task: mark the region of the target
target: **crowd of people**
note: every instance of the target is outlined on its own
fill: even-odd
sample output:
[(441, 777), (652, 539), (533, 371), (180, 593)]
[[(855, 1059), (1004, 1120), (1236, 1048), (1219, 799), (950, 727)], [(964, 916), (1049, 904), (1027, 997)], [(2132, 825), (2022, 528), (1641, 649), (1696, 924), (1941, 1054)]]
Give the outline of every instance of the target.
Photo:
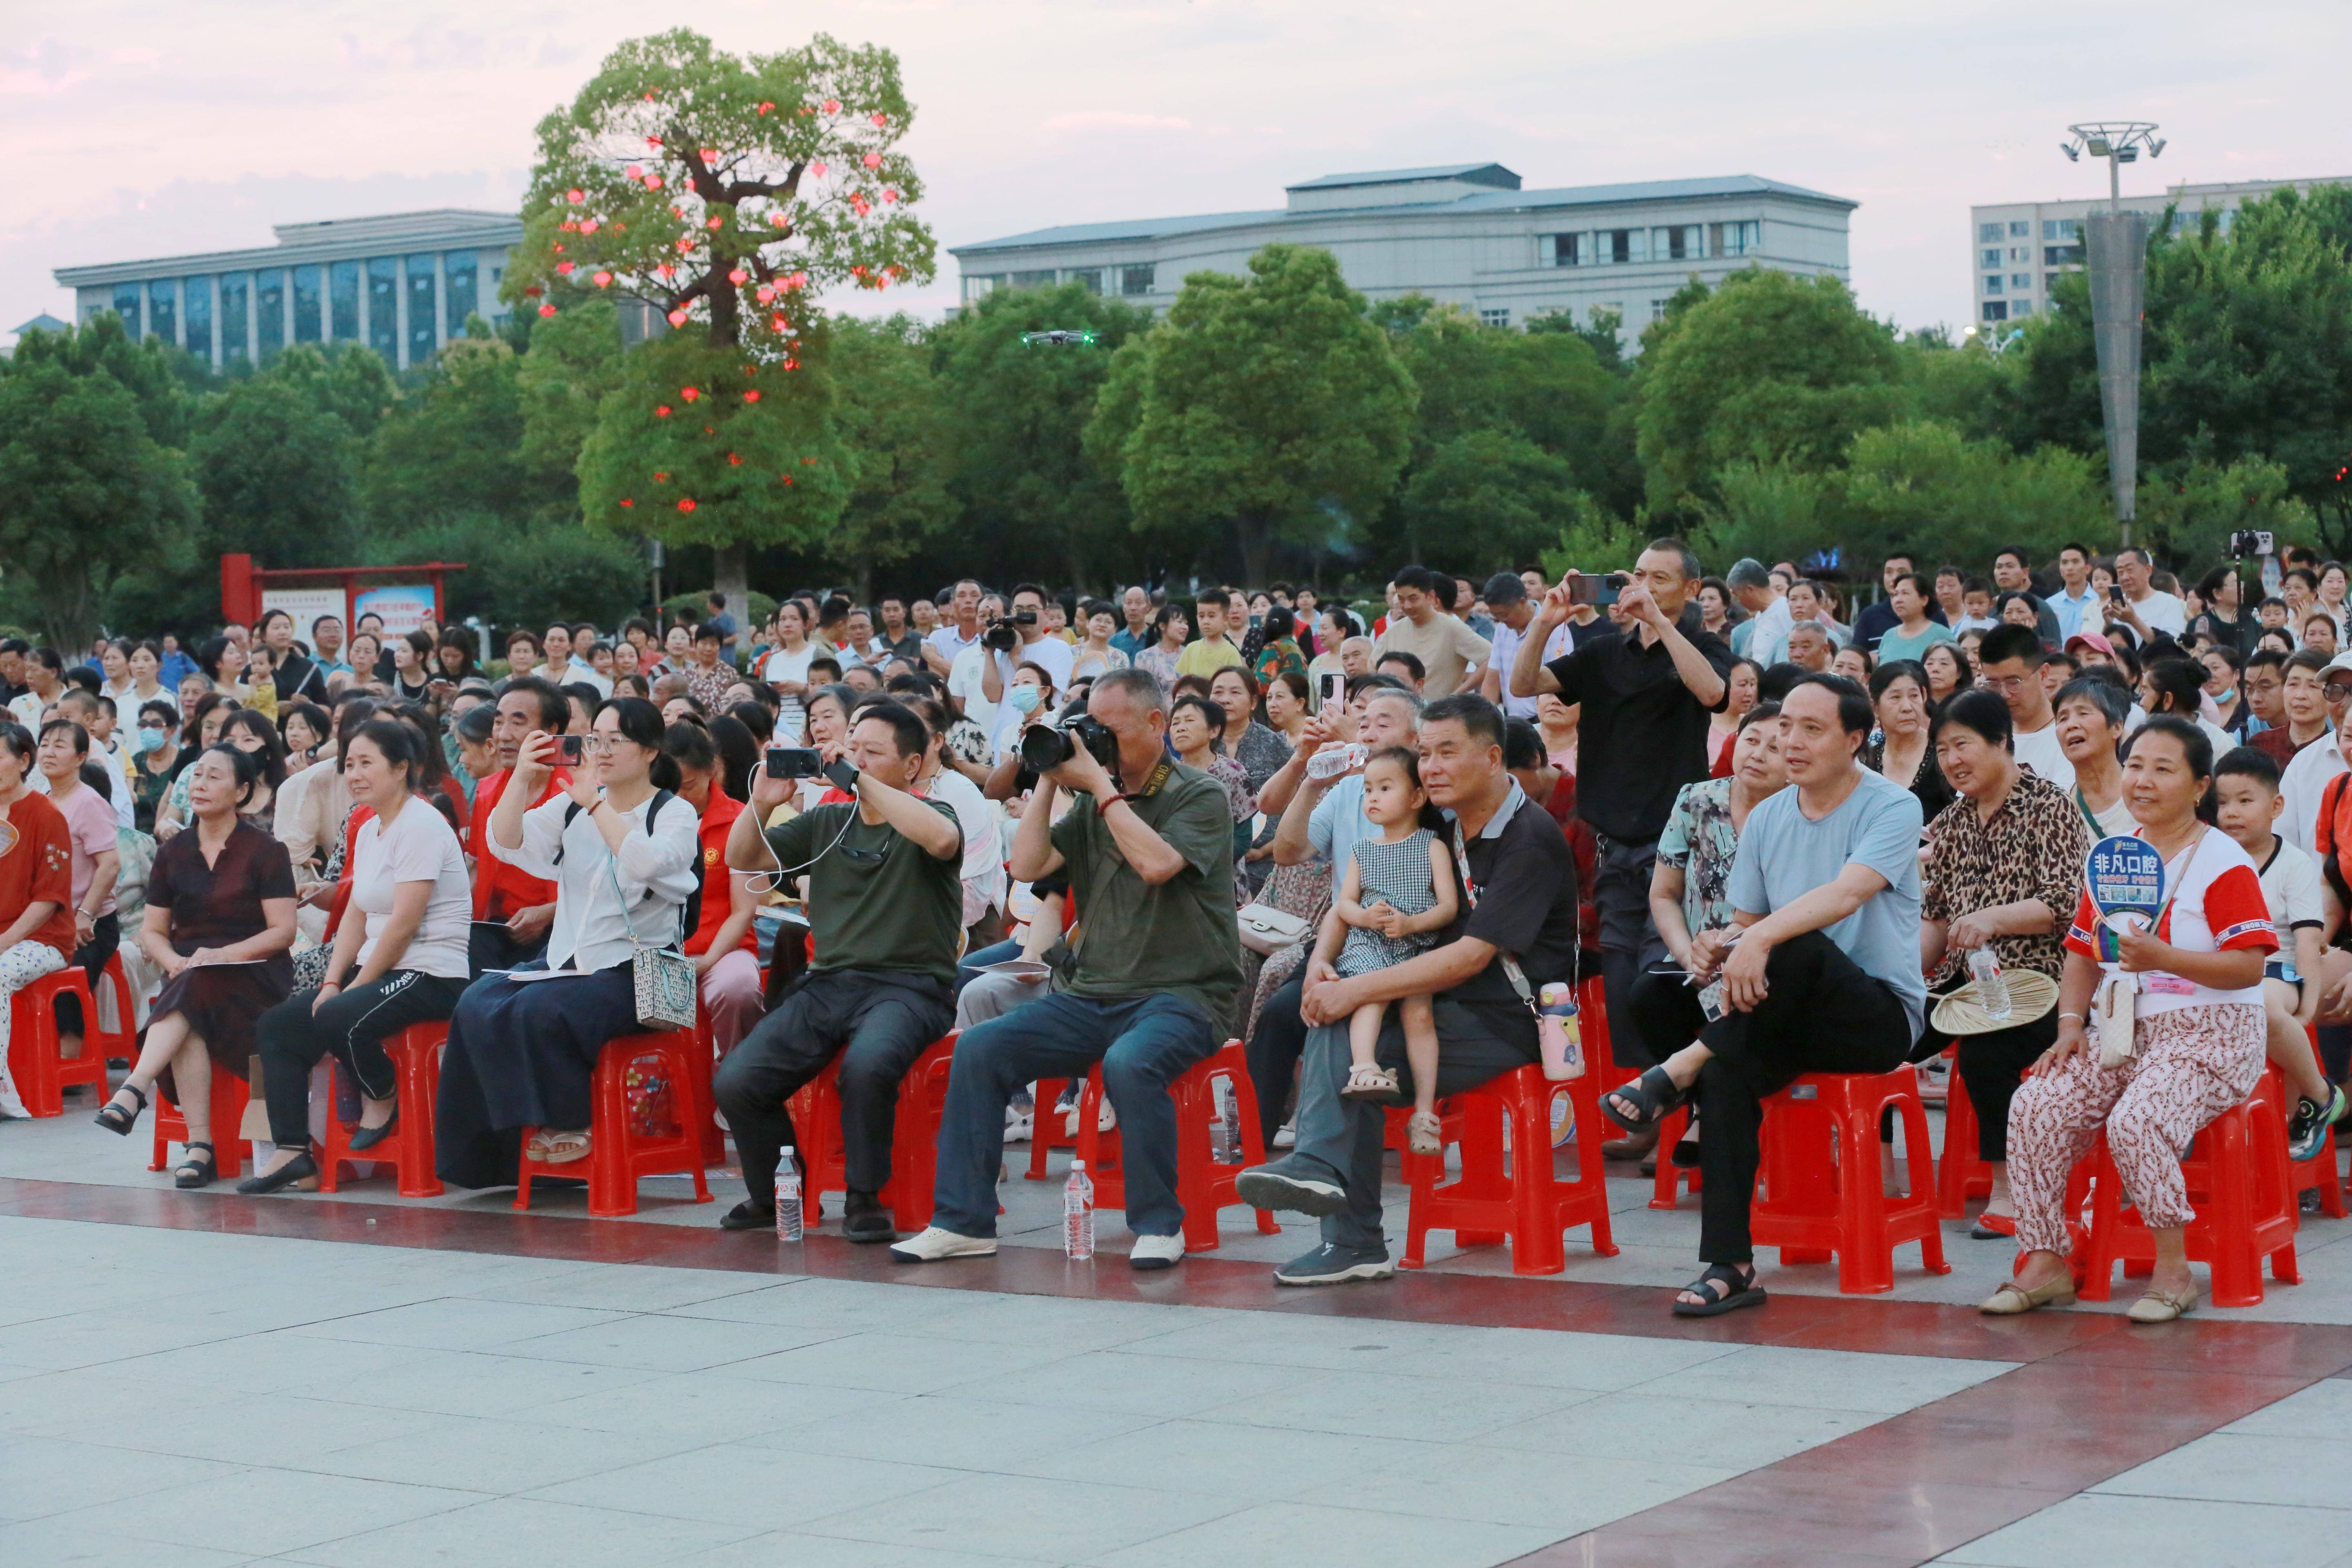
[[(69, 964), (130, 978), (138, 1048), (98, 1122), (127, 1134), (160, 1094), (187, 1120), (180, 1187), (220, 1180), (209, 1089), (215, 1071), (246, 1080), (268, 1112), (248, 1194), (313, 1183), (316, 1067), (331, 1057), (356, 1092), (355, 1152), (388, 1138), (403, 1110), (384, 1041), (415, 1024), (447, 1024), (435, 1124), (438, 1174), (475, 1189), (587, 1156), (598, 1052), (641, 1024), (649, 973), (684, 987), (717, 1053), (714, 1096), (745, 1181), (726, 1228), (770, 1228), (796, 1092), (837, 1059), (846, 1236), (920, 1263), (993, 1252), (1003, 1146), (1078, 1110), (1033, 1094), (1100, 1068), (1105, 1124), (1121, 1128), (1132, 1267), (1165, 1269), (1183, 1258), (1172, 1080), (1240, 1036), (1272, 1159), (1239, 1179), (1244, 1202), (1319, 1217), (1320, 1245), (1275, 1271), (1288, 1285), (1391, 1275), (1380, 1197), (1386, 1107), (1408, 1106), (1411, 1147), (1440, 1148), (1436, 1100), (1538, 1059), (1538, 994), (1599, 973), (1614, 1058), (1640, 1074), (1606, 1096), (1611, 1158), (1694, 1164), (1703, 1173), (1702, 1269), (1673, 1310), (1704, 1316), (1759, 1304), (1748, 1228), (1763, 1102), (1804, 1073), (1883, 1073), (1955, 1053), (1994, 1185), (1974, 1233), (2015, 1237), (2028, 1257), (1983, 1310), (2013, 1312), (2068, 1300), (2066, 1177), (2102, 1128), (2158, 1250), (2140, 1320), (2192, 1308), (2180, 1152), (2273, 1063), (2291, 1088), (2291, 1153), (2311, 1159), (2343, 1113), (2352, 1025), (2352, 683), (2344, 567), (2289, 552), (2258, 599), (2226, 564), (2185, 591), (2143, 551), (1999, 552), (1988, 574), (1890, 555), (1866, 604), (1789, 563), (1740, 560), (1715, 577), (1679, 540), (1658, 539), (1624, 572), (1459, 578), (1409, 565), (1360, 608), (1292, 584), (1086, 596), (961, 580), (927, 598), (798, 593), (742, 625), (716, 593), (697, 615), (515, 628), (489, 664), (469, 628), (271, 614), (197, 641), (108, 639), (80, 657), (0, 640), (0, 999)], [(957, 1029), (930, 1226), (901, 1237), (885, 1204), (899, 1079)], [(2083, 884), (2094, 842), (2140, 837), (2166, 860), (2166, 902), (2152, 928), (2105, 924)], [(96, 1049), (68, 997), (63, 1050)], [(1659, 1124), (1687, 1105), (1686, 1131), (1662, 1151)], [(0, 1117), (25, 1111), (0, 1066)]]

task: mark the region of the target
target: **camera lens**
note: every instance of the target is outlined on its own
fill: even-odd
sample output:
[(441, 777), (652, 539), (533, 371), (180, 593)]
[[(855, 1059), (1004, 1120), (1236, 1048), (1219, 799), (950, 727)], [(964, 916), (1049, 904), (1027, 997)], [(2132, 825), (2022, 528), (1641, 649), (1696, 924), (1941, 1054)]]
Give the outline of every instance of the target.
[(1072, 742), (1067, 733), (1045, 724), (1038, 723), (1025, 727), (1021, 738), (1020, 752), (1024, 766), (1041, 774), (1067, 762), (1074, 753)]

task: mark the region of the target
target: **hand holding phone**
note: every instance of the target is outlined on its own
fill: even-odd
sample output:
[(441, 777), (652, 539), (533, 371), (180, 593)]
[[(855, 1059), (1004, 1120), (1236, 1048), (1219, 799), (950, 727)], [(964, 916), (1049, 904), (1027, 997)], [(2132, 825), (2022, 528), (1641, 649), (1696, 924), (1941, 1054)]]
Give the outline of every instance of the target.
[(584, 760), (584, 738), (579, 735), (564, 734), (557, 737), (559, 759), (564, 766), (581, 766)]

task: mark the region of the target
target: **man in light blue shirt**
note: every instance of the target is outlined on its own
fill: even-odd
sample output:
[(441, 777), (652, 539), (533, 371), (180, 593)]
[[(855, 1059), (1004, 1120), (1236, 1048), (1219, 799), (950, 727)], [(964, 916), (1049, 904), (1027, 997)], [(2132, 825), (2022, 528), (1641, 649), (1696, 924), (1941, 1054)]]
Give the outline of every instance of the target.
[[(2059, 624), (2061, 646), (2084, 630), (2084, 614), (2097, 605), (2097, 595), (2090, 581), (2092, 560), (2085, 546), (2070, 542), (2060, 549), (2057, 566), (2065, 590), (2047, 601)], [(2105, 623), (2103, 618), (2091, 628), (2095, 631)]]
[(1602, 1100), (1605, 1111), (1631, 1131), (1653, 1125), (1698, 1085), (1704, 1111), (1701, 1259), (1709, 1266), (1674, 1302), (1676, 1316), (1708, 1316), (1763, 1302), (1754, 1274), (1749, 1210), (1758, 1167), (1761, 1102), (1804, 1074), (1882, 1074), (1903, 1066), (1923, 1027), (1926, 994), (1919, 949), (1921, 805), (1909, 791), (1861, 766), (1858, 756), (1874, 720), (1864, 689), (1840, 676), (1803, 676), (1782, 700), (1783, 750), (1791, 786), (1757, 805), (1745, 825), (1727, 887), (1734, 925), (1694, 939), (1691, 965), (1706, 1010), (1721, 1009), (1692, 1044)]

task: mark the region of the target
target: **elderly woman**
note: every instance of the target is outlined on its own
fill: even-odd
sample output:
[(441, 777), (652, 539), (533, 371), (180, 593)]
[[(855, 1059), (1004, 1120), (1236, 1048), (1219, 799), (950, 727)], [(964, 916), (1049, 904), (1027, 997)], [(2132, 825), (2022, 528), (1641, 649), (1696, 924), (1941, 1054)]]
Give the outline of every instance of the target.
[(1247, 846), (1248, 827), (1255, 813), (1254, 794), (1239, 762), (1223, 752), (1220, 742), (1225, 714), (1213, 700), (1189, 691), (1171, 703), (1168, 720), (1167, 740), (1179, 763), (1204, 773), (1223, 789), (1235, 824), (1234, 851), (1237, 860)]
[(1920, 800), (1924, 819), (1931, 820), (1953, 799), (1952, 788), (1938, 771), (1937, 756), (1930, 738), (1930, 704), (1927, 672), (1919, 663), (1905, 660), (1891, 661), (1877, 670), (1867, 683), (1879, 733), (1864, 753), (1864, 763), (1909, 790)]
[[(501, 795), (478, 850), (558, 885), (545, 955), (506, 975), (487, 975), (464, 994), (451, 1020), (436, 1112), (436, 1169), (443, 1180), (471, 1188), (509, 1184), (516, 1181), (524, 1125), (538, 1128), (529, 1152), (549, 1163), (576, 1162), (590, 1152), (590, 1080), (604, 1043), (637, 1027), (632, 958), (639, 947), (677, 949), (683, 942), (683, 908), (698, 889), (700, 851), (696, 811), (669, 793), (681, 777), (664, 750), (665, 733), (658, 711), (644, 700), (620, 697), (602, 708), (565, 789), (533, 808), (556, 763), (557, 737), (535, 730), (522, 741), (510, 784)], [(562, 972), (566, 978), (534, 984), (520, 977), (534, 969)]]
[[(1922, 966), (1938, 989), (1969, 984), (1967, 953), (1990, 947), (2006, 973), (2035, 972), (2057, 982), (2064, 963), (2059, 920), (2075, 895), (2093, 836), (2066, 790), (2020, 767), (2011, 750), (2012, 723), (2006, 702), (1988, 690), (1960, 694), (1937, 716), (1935, 760), (1958, 796), (1928, 825), (1934, 860), (1922, 904)], [(2059, 1023), (2053, 1012), (1958, 1038), (1958, 1068), (1978, 1120), (1978, 1153), (1991, 1168), (1992, 1191), (1973, 1234), (1979, 1238), (2015, 1233), (2007, 1170), (2010, 1105), (2024, 1073), (2053, 1043)]]
[(1969, 652), (1955, 642), (1933, 645), (1922, 654), (1919, 663), (1927, 674), (1930, 706), (1940, 705), (1958, 691), (1969, 689), (1976, 682), (1973, 663)]
[(8, 1047), (15, 994), (31, 982), (61, 971), (77, 945), (78, 926), (73, 892), (73, 844), (66, 817), (49, 799), (27, 787), (37, 756), (35, 738), (24, 726), (0, 719), (0, 843), (7, 847), (0, 851), (0, 1119), (24, 1117), (29, 1114), (8, 1072)]
[[(67, 819), (71, 854), (71, 892), (77, 946), (68, 952), (71, 964), (82, 968), (95, 995), (107, 961), (119, 949), (120, 934), (114, 891), (121, 863), (118, 847), (118, 820), (109, 796), (84, 780), (90, 777), (109, 785), (119, 784), (119, 777), (102, 765), (91, 768), (89, 734), (72, 718), (58, 718), (41, 727), (37, 763), (53, 805)], [(86, 1026), (78, 997), (60, 996), (56, 1003), (58, 1033), (67, 1055), (78, 1054)]]
[(199, 1189), (218, 1178), (210, 1120), (212, 1074), (217, 1069), (246, 1079), (261, 1016), (286, 997), (291, 986), (290, 948), (295, 937), (295, 889), (286, 848), (244, 816), (243, 806), (260, 784), (256, 756), (226, 743), (204, 751), (188, 770), (193, 824), (160, 847), (149, 873), (140, 945), (167, 979), (152, 1004), (137, 1062), (96, 1121), (117, 1134), (129, 1134), (158, 1080), (182, 1110), (188, 1132), (185, 1157), (175, 1170), (176, 1186)]
[(2053, 702), (2057, 738), (2075, 774), (2070, 798), (2093, 838), (2129, 834), (2137, 825), (2125, 796), (2119, 744), (2126, 732), (2132, 706), (2123, 688), (2098, 676), (2085, 675), (2069, 679), (2059, 689)]
[[(2265, 1064), (2264, 962), (2278, 943), (2255, 866), (2237, 843), (2197, 816), (2213, 768), (2210, 742), (2189, 721), (2167, 713), (2150, 719), (2130, 740), (2124, 758), (2125, 791), (2141, 837), (2164, 858), (2166, 900), (2152, 929), (2138, 926), (2119, 934), (2105, 925), (2084, 889), (2068, 931), (2055, 1040), (2011, 1102), (2009, 1169), (2023, 1260), (1979, 1310), (2003, 1315), (2074, 1300), (2063, 1209), (2069, 1173), (2103, 1130), (2125, 1191), (2152, 1233), (2156, 1261), (2147, 1293), (2127, 1311), (2133, 1322), (2169, 1321), (2195, 1307), (2198, 1290), (2185, 1251), (2185, 1228), (2193, 1215), (2179, 1159), (2198, 1131), (2254, 1089)], [(2132, 1012), (2133, 1055), (2110, 1065), (2086, 1029), (2095, 994), (2127, 975), (2136, 992), (2114, 999)]]

